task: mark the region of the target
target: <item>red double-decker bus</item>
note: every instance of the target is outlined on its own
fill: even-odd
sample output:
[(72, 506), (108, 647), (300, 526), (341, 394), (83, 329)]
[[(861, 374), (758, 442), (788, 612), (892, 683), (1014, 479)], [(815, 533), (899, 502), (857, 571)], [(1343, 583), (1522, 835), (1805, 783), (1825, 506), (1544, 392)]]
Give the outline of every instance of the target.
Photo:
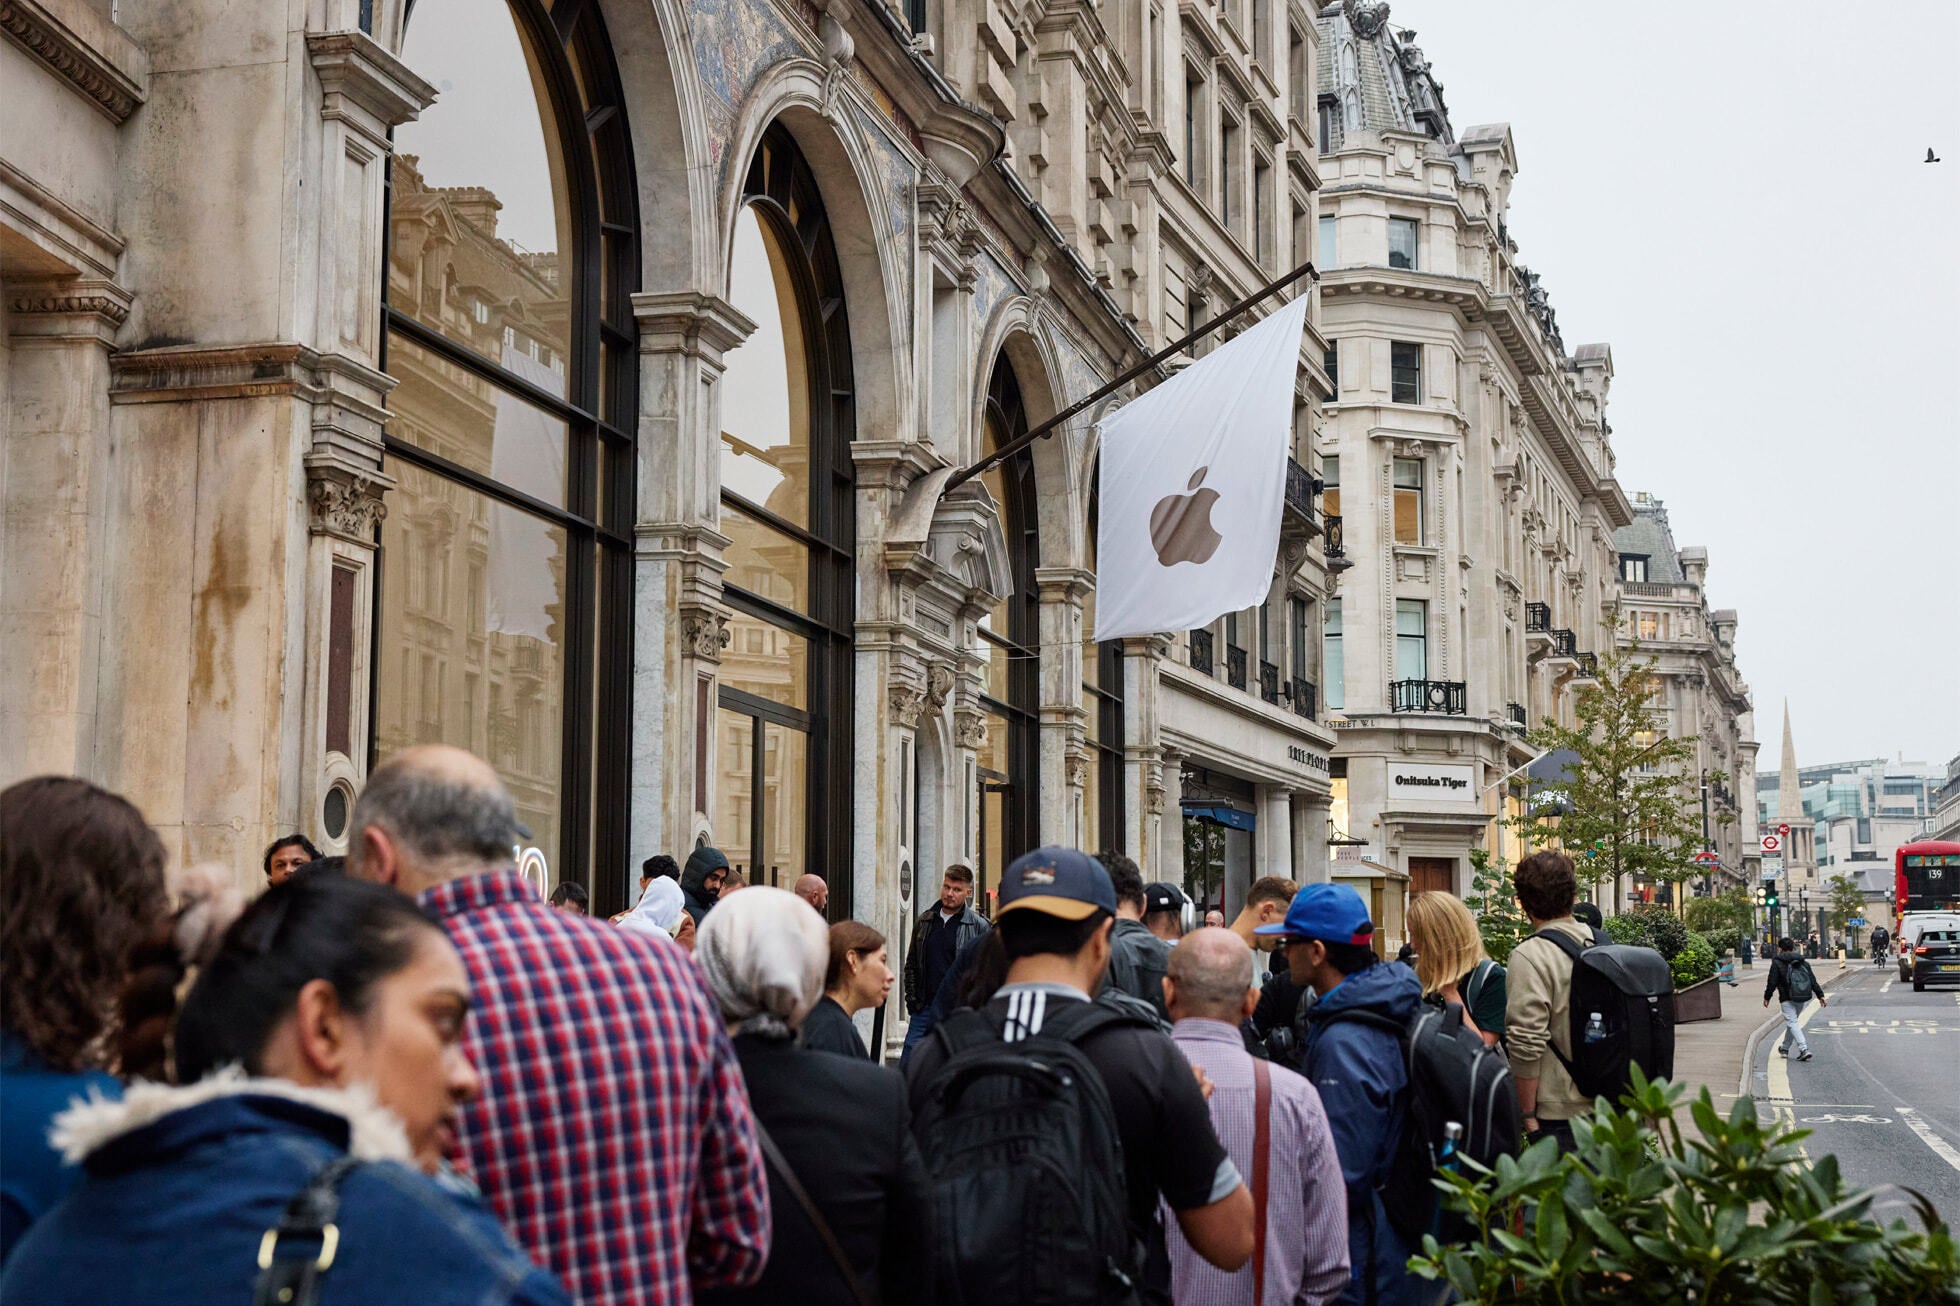
[(1907, 844), (1898, 849), (1895, 861), (1897, 910), (1899, 914), (1924, 911), (1960, 911), (1960, 843), (1931, 840)]

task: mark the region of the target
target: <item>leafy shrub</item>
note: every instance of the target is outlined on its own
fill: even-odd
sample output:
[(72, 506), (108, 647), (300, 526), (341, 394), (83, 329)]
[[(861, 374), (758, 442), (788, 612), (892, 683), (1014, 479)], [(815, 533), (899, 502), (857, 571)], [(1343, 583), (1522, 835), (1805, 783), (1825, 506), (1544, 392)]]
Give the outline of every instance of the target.
[(1696, 897), (1688, 899), (1684, 908), (1684, 919), (1690, 929), (1712, 934), (1719, 927), (1730, 926), (1740, 930), (1749, 928), (1752, 920), (1752, 907), (1748, 890), (1737, 888), (1712, 897)]
[(1718, 958), (1724, 955), (1739, 955), (1741, 939), (1741, 931), (1731, 926), (1723, 926), (1703, 932)]
[(1488, 852), (1482, 849), (1472, 849), (1469, 855), (1473, 872), (1470, 890), (1464, 900), (1476, 918), (1487, 954), (1500, 964), (1504, 964), (1517, 943), (1529, 933), (1529, 922), (1516, 901), (1514, 887), (1509, 870), (1501, 863), (1493, 863)]
[(1624, 914), (1605, 920), (1606, 929), (1615, 942), (1653, 948), (1671, 962), (1687, 944), (1689, 933), (1687, 926), (1667, 907), (1656, 904), (1644, 904), (1632, 908)]
[(1676, 990), (1714, 976), (1717, 964), (1717, 955), (1706, 936), (1690, 931), (1687, 944), (1669, 962)]
[(1929, 1201), (1912, 1193), (1924, 1233), (1900, 1220), (1882, 1228), (1869, 1216), (1876, 1192), (1848, 1188), (1829, 1153), (1808, 1165), (1798, 1144), (1811, 1133), (1760, 1121), (1753, 1098), (1738, 1098), (1724, 1121), (1705, 1087), (1689, 1109), (1702, 1138), (1689, 1144), (1675, 1118), (1683, 1087), (1647, 1080), (1635, 1067), (1633, 1086), (1616, 1107), (1599, 1100), (1594, 1116), (1574, 1121), (1575, 1152), (1561, 1156), (1553, 1139), (1542, 1139), (1516, 1158), (1502, 1157), (1494, 1171), (1447, 1174), (1438, 1179), (1445, 1207), (1469, 1223), (1468, 1240), (1445, 1247), (1430, 1235), (1408, 1266), (1426, 1279), (1446, 1281), (1462, 1301), (1550, 1306), (1584, 1302), (1694, 1303), (1698, 1306), (1733, 1306), (1960, 1301), (1960, 1252)]

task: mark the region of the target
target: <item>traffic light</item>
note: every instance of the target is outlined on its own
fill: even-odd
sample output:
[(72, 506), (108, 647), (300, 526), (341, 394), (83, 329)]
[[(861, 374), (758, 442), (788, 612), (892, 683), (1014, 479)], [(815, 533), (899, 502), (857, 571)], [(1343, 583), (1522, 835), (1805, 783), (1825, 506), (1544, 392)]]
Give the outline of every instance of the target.
[(1765, 906), (1771, 910), (1776, 910), (1780, 905), (1779, 893), (1776, 886), (1772, 885), (1765, 888)]

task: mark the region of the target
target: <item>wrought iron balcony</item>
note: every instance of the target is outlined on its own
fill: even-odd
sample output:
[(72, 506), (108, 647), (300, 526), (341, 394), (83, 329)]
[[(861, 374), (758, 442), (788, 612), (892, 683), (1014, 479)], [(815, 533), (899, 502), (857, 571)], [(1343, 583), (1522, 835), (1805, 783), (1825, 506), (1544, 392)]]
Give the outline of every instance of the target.
[(1267, 703), (1278, 704), (1280, 697), (1280, 688), (1279, 668), (1273, 663), (1261, 661), (1259, 665), (1259, 687), (1260, 697)]
[(1248, 686), (1248, 655), (1245, 649), (1227, 645), (1227, 681), (1232, 687), (1243, 690)]
[(1528, 718), (1526, 710), (1523, 705), (1514, 702), (1507, 705), (1510, 723), (1517, 729), (1521, 731), (1528, 729)]
[(1568, 629), (1554, 628), (1549, 632), (1552, 638), (1552, 656), (1562, 658), (1577, 658), (1578, 652), (1575, 633)]
[(1289, 458), (1286, 466), (1284, 492), (1283, 530), (1300, 537), (1310, 537), (1319, 529), (1315, 522), (1314, 502), (1315, 480), (1299, 462)]
[(1525, 606), (1527, 619), (1526, 628), (1528, 632), (1550, 632), (1551, 610), (1548, 604), (1540, 602), (1528, 602)]
[(1316, 719), (1316, 687), (1312, 682), (1299, 677), (1293, 677), (1286, 687), (1293, 711), (1309, 719)]
[(1214, 636), (1210, 630), (1195, 629), (1189, 632), (1189, 665), (1196, 671), (1208, 676), (1214, 675)]
[(1573, 655), (1578, 664), (1579, 669), (1577, 674), (1579, 678), (1590, 679), (1597, 679), (1597, 655), (1592, 652), (1577, 652)]
[(1345, 556), (1343, 528), (1343, 518), (1337, 514), (1324, 514), (1322, 520), (1324, 536), (1323, 547), (1324, 555), (1329, 559), (1341, 558)]
[(1465, 682), (1421, 680), (1403, 680), (1392, 682), (1389, 686), (1392, 710), (1398, 712), (1436, 713), (1461, 716), (1467, 714), (1467, 686)]

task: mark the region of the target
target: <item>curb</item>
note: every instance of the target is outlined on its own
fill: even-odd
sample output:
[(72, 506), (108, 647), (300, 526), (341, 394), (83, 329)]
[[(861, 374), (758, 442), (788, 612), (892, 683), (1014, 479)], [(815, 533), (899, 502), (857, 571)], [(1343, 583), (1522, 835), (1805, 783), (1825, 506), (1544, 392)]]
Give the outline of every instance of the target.
[[(1752, 1032), (1745, 1047), (1738, 1087), (1738, 1096), (1753, 1096), (1751, 1084), (1756, 1053), (1763, 1038), (1782, 1023), (1782, 1016), (1775, 1011), (1766, 1016), (1757, 1029)], [(1827, 976), (1819, 976), (1820, 985), (1827, 991), (1837, 982), (1858, 971), (1854, 968), (1847, 968)]]

